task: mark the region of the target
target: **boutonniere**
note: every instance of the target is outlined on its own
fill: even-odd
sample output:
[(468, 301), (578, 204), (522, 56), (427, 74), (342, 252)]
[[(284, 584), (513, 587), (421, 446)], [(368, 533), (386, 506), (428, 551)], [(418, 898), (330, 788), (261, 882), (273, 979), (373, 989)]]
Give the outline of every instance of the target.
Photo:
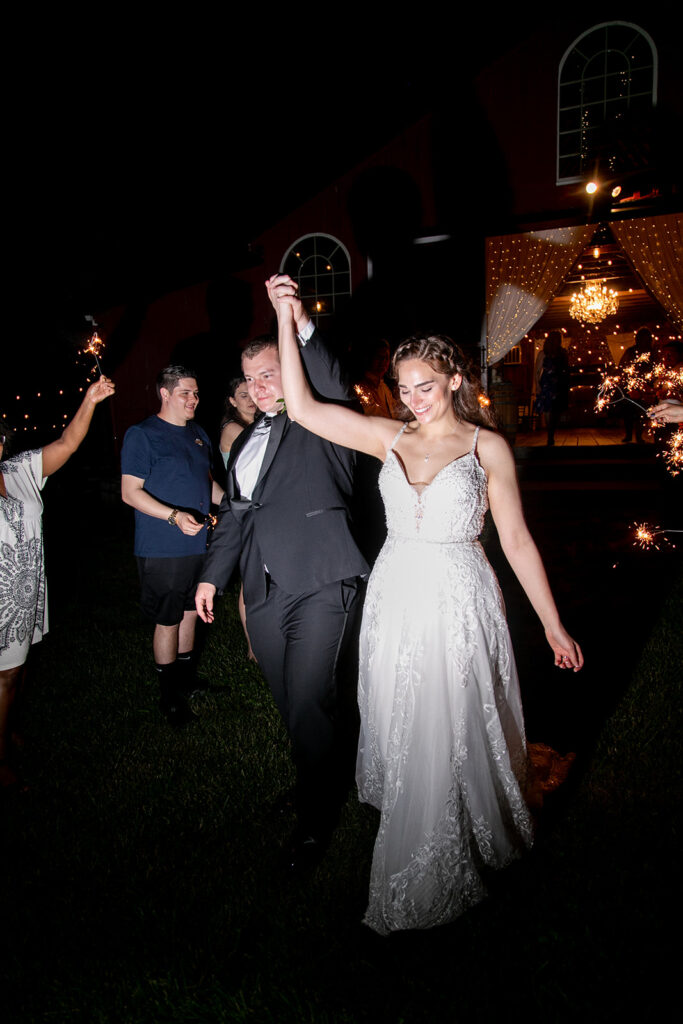
[(200, 437), (196, 437), (195, 440), (195, 444), (199, 446), (203, 446), (203, 442)]

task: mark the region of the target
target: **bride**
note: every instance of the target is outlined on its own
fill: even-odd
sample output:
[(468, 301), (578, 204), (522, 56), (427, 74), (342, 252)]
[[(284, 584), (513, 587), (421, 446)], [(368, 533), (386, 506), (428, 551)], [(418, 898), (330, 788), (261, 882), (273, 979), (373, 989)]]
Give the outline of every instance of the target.
[(411, 338), (401, 344), (392, 360), (401, 400), (413, 418), (397, 431), (396, 421), (370, 417), (314, 399), (303, 372), (295, 332), (296, 286), (288, 278), (274, 277), (267, 284), (278, 311), (281, 370), (286, 407), (291, 419), (331, 442), (373, 455), (383, 462), (379, 481), (386, 512), (388, 535), (369, 581), (360, 640), (359, 697), (361, 728), (356, 774), (360, 798), (381, 810), (381, 818), (373, 856), (366, 924), (381, 934), (400, 929), (425, 928), (449, 922), (485, 895), (481, 869), (502, 867), (532, 843), (532, 821), (524, 800), (526, 743), (517, 675), (499, 585), (478, 541), (486, 509), (490, 506), (503, 550), (540, 619), (557, 667), (579, 670), (584, 662), (580, 648), (561, 625), (540, 556), (525, 524), (512, 453), (503, 438), (490, 428), (477, 400), (478, 388), (458, 347), (443, 336)]

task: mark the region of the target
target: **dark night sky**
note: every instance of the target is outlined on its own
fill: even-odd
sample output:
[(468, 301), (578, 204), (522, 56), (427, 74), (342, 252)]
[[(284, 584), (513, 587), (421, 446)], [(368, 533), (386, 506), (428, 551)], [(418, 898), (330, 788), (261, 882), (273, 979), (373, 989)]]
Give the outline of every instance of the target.
[(7, 327), (10, 339), (1, 390), (36, 370), (36, 359), (27, 358), (27, 345), (38, 356), (59, 334), (82, 327), (84, 313), (124, 301), (142, 290), (150, 294), (240, 268), (248, 241), (425, 112), (467, 94), (477, 69), (544, 22), (517, 11), (492, 19), (489, 11), (468, 12), (468, 26), (458, 33), (443, 15), (395, 27), (396, 11), (373, 22), (353, 20), (351, 7), (344, 7), (344, 25), (325, 22), (326, 8), (311, 20), (303, 9), (279, 11), (275, 22), (259, 9), (251, 19), (251, 31), (228, 10), (213, 18), (200, 12), (191, 20), (143, 21), (111, 7), (69, 22), (62, 12), (53, 26), (45, 19), (14, 34), (15, 71), (5, 130), (11, 174), (6, 196), (11, 256)]
[[(150, 285), (196, 279), (237, 262), (246, 242), (358, 160), (379, 147), (413, 119), (456, 91), (485, 59), (525, 28), (517, 16), (491, 30), (476, 27), (466, 46), (452, 39), (439, 58), (408, 31), (397, 44), (384, 24), (377, 35), (367, 23), (334, 30), (334, 51), (322, 24), (318, 34), (306, 32), (303, 11), (297, 11), (301, 39), (290, 29), (281, 39), (264, 16), (260, 31), (236, 33), (209, 21), (160, 25), (102, 24), (85, 43), (80, 23), (73, 32), (61, 21), (57, 45), (47, 33), (41, 44), (31, 40), (30, 61), (23, 63), (11, 120), (14, 181), (11, 212), (18, 226), (18, 275), (33, 304), (111, 304), (143, 281)], [(437, 24), (426, 35), (438, 39)]]

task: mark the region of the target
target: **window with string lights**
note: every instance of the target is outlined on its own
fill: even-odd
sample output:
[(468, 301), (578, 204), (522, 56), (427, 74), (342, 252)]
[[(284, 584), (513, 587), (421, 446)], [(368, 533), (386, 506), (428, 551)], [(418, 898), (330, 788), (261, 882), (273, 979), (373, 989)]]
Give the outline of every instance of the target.
[(635, 24), (620, 21), (597, 25), (585, 32), (572, 43), (560, 62), (558, 84), (557, 153), (557, 185), (573, 183), (594, 172), (597, 162), (616, 173), (621, 156), (626, 148), (633, 159), (634, 139), (646, 135), (656, 101), (657, 67), (657, 52), (651, 37)]
[(281, 261), (280, 272), (292, 277), (299, 284), (299, 292), (309, 314), (316, 324), (340, 311), (351, 294), (351, 273), (349, 252), (340, 240), (324, 232), (302, 236), (289, 249)]

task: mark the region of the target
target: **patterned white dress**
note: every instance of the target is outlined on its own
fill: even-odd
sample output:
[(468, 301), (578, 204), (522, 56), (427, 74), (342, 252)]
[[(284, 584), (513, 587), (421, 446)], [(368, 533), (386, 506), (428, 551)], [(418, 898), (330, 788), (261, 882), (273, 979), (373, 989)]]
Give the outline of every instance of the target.
[(23, 453), (0, 463), (7, 496), (0, 496), (0, 671), (23, 665), (31, 644), (40, 641), (48, 626), (42, 526), (43, 505), (41, 491), (46, 481), (42, 474), (42, 449)]
[(470, 452), (443, 468), (421, 494), (409, 483), (393, 448), (387, 456), (379, 480), (386, 511), (388, 535), (370, 578), (361, 631), (359, 690), (361, 732), (356, 775), (361, 799), (382, 811), (373, 858), (366, 923), (381, 934), (400, 929), (428, 928), (451, 921), (486, 894), (479, 869), (502, 867), (532, 843), (532, 822), (522, 795), (526, 763), (526, 743), (517, 675), (498, 581), (478, 541), (488, 504), (486, 475), (476, 456), (477, 429)]

